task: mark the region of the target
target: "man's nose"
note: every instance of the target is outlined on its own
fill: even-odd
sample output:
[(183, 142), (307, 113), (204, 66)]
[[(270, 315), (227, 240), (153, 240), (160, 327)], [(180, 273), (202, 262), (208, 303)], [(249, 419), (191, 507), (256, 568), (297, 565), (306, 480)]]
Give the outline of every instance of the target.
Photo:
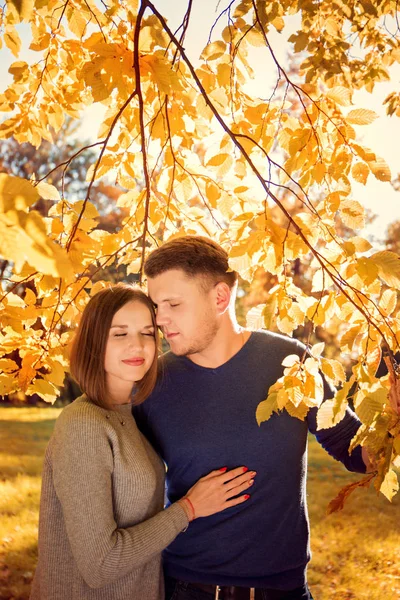
[(156, 315), (156, 322), (158, 326), (162, 327), (162, 326), (167, 324), (170, 320), (168, 316), (164, 310), (160, 310), (158, 307)]

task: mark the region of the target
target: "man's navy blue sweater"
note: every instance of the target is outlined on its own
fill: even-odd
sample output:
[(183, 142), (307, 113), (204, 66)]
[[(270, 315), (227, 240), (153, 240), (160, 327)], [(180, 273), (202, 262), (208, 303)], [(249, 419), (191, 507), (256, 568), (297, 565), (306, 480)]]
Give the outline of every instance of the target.
[[(258, 472), (250, 492), (251, 498), (244, 503), (207, 518), (199, 518), (192, 522), (186, 532), (180, 534), (164, 553), (165, 570), (168, 575), (182, 580), (213, 584), (292, 589), (305, 583), (306, 566), (310, 558), (309, 529), (306, 501), (307, 435), (310, 430), (325, 449), (351, 471), (366, 472), (359, 447), (348, 455), (349, 443), (360, 425), (355, 415), (349, 411), (341, 422), (333, 428), (316, 431), (316, 410), (311, 410), (305, 422), (291, 416), (285, 411), (258, 425), (255, 417), (258, 404), (267, 397), (268, 389), (283, 373), (282, 360), (289, 354), (302, 354), (304, 347), (292, 339), (268, 332), (253, 332), (244, 347), (226, 363), (215, 369), (196, 365), (186, 357), (177, 357), (170, 352), (162, 357), (164, 372), (156, 389), (148, 400), (134, 410), (137, 423), (167, 464), (167, 491), (169, 503), (182, 497), (197, 480), (211, 471), (223, 467), (233, 468), (243, 465)], [(326, 396), (333, 395), (327, 385)]]

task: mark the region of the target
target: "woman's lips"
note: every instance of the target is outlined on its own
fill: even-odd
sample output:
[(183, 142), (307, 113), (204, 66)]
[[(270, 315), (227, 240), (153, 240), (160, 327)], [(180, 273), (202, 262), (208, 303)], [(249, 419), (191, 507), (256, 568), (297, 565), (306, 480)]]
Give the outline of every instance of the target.
[(145, 361), (144, 360), (143, 358), (131, 358), (133, 359), (128, 359), (121, 361), (124, 363), (133, 366), (139, 366), (143, 365)]

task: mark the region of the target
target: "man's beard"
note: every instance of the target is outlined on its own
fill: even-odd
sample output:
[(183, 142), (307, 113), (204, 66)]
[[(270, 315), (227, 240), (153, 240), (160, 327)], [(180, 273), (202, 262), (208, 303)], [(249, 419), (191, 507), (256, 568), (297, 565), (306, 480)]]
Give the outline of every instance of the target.
[(186, 346), (179, 347), (175, 350), (171, 344), (171, 350), (175, 355), (180, 356), (188, 356), (200, 353), (207, 349), (214, 339), (218, 331), (218, 326), (216, 320), (212, 323), (208, 321), (206, 330), (200, 339), (193, 340), (188, 342)]

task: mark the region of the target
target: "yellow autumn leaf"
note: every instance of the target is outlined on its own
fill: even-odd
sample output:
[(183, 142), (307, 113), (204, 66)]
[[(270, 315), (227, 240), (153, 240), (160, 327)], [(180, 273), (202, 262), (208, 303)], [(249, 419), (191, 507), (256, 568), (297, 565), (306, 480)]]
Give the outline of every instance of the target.
[(32, 366), (37, 360), (36, 356), (30, 355), (28, 354), (23, 358), (21, 367), (18, 373), (18, 381), (20, 388), (23, 392), (27, 391), (28, 387), (32, 380), (36, 375), (36, 369)]
[(121, 238), (120, 234), (116, 234), (112, 235), (112, 234), (105, 237), (102, 244), (102, 253), (106, 256), (110, 255), (114, 253), (120, 248), (121, 244)]
[(325, 20), (324, 26), (326, 30), (329, 35), (336, 37), (338, 36), (340, 29), (340, 25), (337, 19), (333, 16)]
[(64, 382), (65, 376), (65, 370), (63, 366), (59, 360), (49, 359), (47, 361), (47, 365), (50, 369), (50, 373), (49, 373), (44, 376), (47, 381), (56, 386), (62, 386)]
[(377, 266), (380, 278), (389, 286), (400, 289), (400, 256), (393, 252), (385, 250), (374, 253), (368, 258), (373, 264)]
[(10, 0), (10, 2), (16, 9), (21, 19), (28, 22), (32, 15), (34, 6), (34, 0)]
[(65, 114), (61, 107), (57, 105), (48, 108), (47, 115), (48, 120), (50, 126), (54, 128), (55, 132), (59, 132), (65, 120)]
[(381, 493), (390, 501), (391, 501), (399, 489), (399, 485), (398, 478), (396, 472), (390, 469), (386, 474), (380, 488)]
[(206, 195), (212, 206), (215, 208), (217, 207), (217, 202), (221, 196), (221, 191), (217, 185), (217, 184), (211, 181), (207, 181), (206, 186)]
[(377, 345), (374, 349), (374, 347), (369, 348), (366, 357), (366, 367), (369, 373), (374, 377), (378, 368), (381, 363), (383, 354), (380, 345)]
[(303, 388), (302, 381), (295, 377), (288, 376), (284, 378), (284, 387), (286, 392), (286, 396), (289, 401), (293, 406), (298, 407), (300, 406), (304, 399), (304, 393)]
[(131, 262), (129, 264), (127, 268), (127, 274), (138, 273), (139, 273), (140, 269), (141, 263), (142, 262), (140, 257), (137, 258)]
[(257, 407), (256, 414), (256, 419), (259, 426), (262, 422), (266, 421), (270, 418), (273, 413), (277, 411), (277, 392), (273, 392), (268, 395), (267, 399), (259, 403)]
[(344, 417), (348, 403), (347, 397), (351, 386), (348, 383), (343, 386), (343, 388), (336, 393), (333, 399), (324, 400), (320, 406), (317, 413), (317, 426), (318, 430), (330, 428), (340, 422)]
[(357, 252), (365, 252), (371, 249), (372, 247), (371, 243), (367, 240), (361, 237), (357, 236), (350, 238), (349, 242), (352, 243), (354, 247)]
[(354, 403), (356, 407), (357, 414), (364, 425), (371, 426), (378, 415), (382, 412), (384, 407), (387, 402), (387, 389), (382, 387), (376, 387), (376, 384), (367, 389), (361, 388), (354, 397)]
[(300, 359), (298, 355), (297, 354), (293, 354), (285, 357), (282, 362), (282, 366), (289, 368), (293, 367), (295, 365), (299, 365), (300, 363)]
[(257, 47), (261, 47), (265, 44), (265, 40), (260, 30), (253, 28), (251, 28), (246, 31), (245, 37), (245, 41), (251, 45), (252, 46)]
[(0, 373), (0, 396), (6, 396), (18, 390), (19, 385), (18, 384), (18, 378), (9, 373)]
[(39, 200), (39, 194), (35, 187), (28, 181), (19, 177), (8, 175), (4, 173), (0, 173), (0, 212), (4, 213), (10, 210), (26, 210), (33, 204)]
[(180, 85), (177, 73), (173, 69), (171, 64), (163, 57), (155, 55), (143, 55), (140, 60), (140, 65), (141, 71), (146, 70), (152, 74), (155, 82), (157, 85), (160, 91), (166, 94), (179, 90)]
[(309, 407), (301, 403), (297, 406), (296, 406), (291, 402), (290, 401), (285, 404), (285, 408), (289, 415), (300, 420), (304, 421), (308, 413), (309, 409)]
[(13, 63), (12, 63), (8, 70), (9, 73), (13, 75), (14, 79), (14, 81), (19, 81), (23, 76), (29, 68), (28, 64), (24, 61), (17, 61)]
[(34, 292), (30, 289), (28, 288), (27, 287), (25, 291), (24, 302), (28, 305), (34, 305), (36, 302), (36, 296)]
[(278, 300), (276, 294), (272, 294), (270, 293), (266, 302), (264, 306), (264, 312), (263, 310), (264, 318), (264, 327), (267, 329), (271, 329), (274, 322), (277, 308), (278, 304)]
[(0, 371), (3, 373), (9, 373), (17, 371), (19, 368), (18, 364), (13, 360), (9, 359), (0, 359)]
[(341, 218), (344, 224), (348, 227), (352, 229), (362, 229), (365, 225), (365, 214), (363, 206), (357, 201), (353, 200), (343, 200), (340, 205), (339, 209), (341, 214)]
[(233, 270), (239, 272), (243, 278), (249, 281), (250, 278), (249, 271), (251, 269), (252, 265), (251, 259), (247, 253), (242, 253), (244, 254), (234, 257), (229, 257), (229, 267)]
[(311, 347), (309, 351), (312, 357), (317, 358), (317, 359), (321, 356), (323, 351), (324, 351), (325, 346), (325, 342), (322, 342), (315, 344)]
[(67, 11), (67, 17), (68, 25), (72, 33), (74, 33), (80, 40), (86, 31), (87, 31), (90, 15), (80, 9), (72, 8)]
[(355, 164), (354, 164), (352, 168), (352, 175), (355, 180), (360, 183), (364, 185), (366, 184), (370, 170), (366, 163), (359, 162)]
[(261, 329), (265, 327), (263, 312), (266, 305), (261, 304), (254, 307), (249, 310), (246, 316), (246, 325), (249, 329), (254, 330)]
[(230, 158), (230, 156), (231, 155), (222, 153), (211, 157), (207, 162), (206, 165), (207, 166), (217, 167), (221, 166), (224, 162)]
[(376, 159), (368, 163), (371, 171), (376, 178), (380, 181), (387, 182), (391, 182), (391, 172), (390, 168), (384, 159), (380, 157), (376, 157)]
[(57, 189), (52, 185), (45, 182), (40, 182), (35, 186), (39, 194), (43, 199), (56, 201), (57, 202), (61, 200), (60, 194), (59, 193)]
[(321, 183), (323, 180), (326, 174), (326, 166), (324, 163), (320, 162), (318, 163), (317, 163), (313, 169), (313, 176), (315, 180), (317, 183)]
[(5, 33), (3, 38), (6, 45), (10, 50), (15, 57), (18, 58), (21, 47), (21, 40), (18, 33), (15, 28), (8, 25)]
[(59, 389), (49, 381), (42, 379), (37, 378), (28, 388), (26, 391), (27, 395), (31, 395), (36, 394), (40, 396), (44, 400), (47, 402), (52, 403), (54, 402), (59, 394)]
[(360, 125), (366, 125), (370, 124), (378, 118), (378, 116), (373, 110), (363, 109), (356, 109), (349, 112), (345, 118), (346, 118), (347, 123), (351, 124)]
[(6, 216), (0, 214), (0, 254), (6, 259), (15, 262), (17, 272), (25, 262), (41, 273), (63, 277), (66, 281), (74, 278), (72, 266), (64, 249), (48, 238), (45, 224), (42, 217), (33, 210), (29, 214), (19, 211), (11, 214), (11, 210)]
[(285, 26), (285, 22), (283, 18), (279, 16), (272, 20), (271, 23), (276, 29), (279, 33), (283, 30)]
[(344, 382), (346, 378), (346, 374), (344, 370), (343, 366), (338, 360), (322, 358), (321, 361), (321, 371), (332, 384), (336, 386), (337, 385)]
[(349, 106), (352, 101), (352, 92), (349, 88), (342, 86), (335, 86), (329, 90), (326, 94), (328, 98), (332, 99), (335, 103), (341, 106)]
[(8, 293), (4, 300), (8, 306), (20, 307), (24, 307), (25, 303), (23, 299), (18, 295), (11, 292), (9, 293)]
[(79, 215), (82, 211), (84, 206), (83, 217), (90, 219), (95, 219), (99, 217), (99, 213), (97, 208), (92, 202), (80, 200), (81, 201), (74, 202), (71, 206), (75, 214)]
[(395, 290), (387, 289), (382, 293), (381, 298), (379, 302), (379, 307), (381, 311), (383, 311), (386, 316), (390, 316), (395, 309), (397, 304), (398, 294)]
[(222, 41), (215, 41), (217, 42), (212, 42), (206, 46), (201, 55), (202, 60), (214, 60), (220, 57), (225, 54), (227, 48), (226, 44)]

